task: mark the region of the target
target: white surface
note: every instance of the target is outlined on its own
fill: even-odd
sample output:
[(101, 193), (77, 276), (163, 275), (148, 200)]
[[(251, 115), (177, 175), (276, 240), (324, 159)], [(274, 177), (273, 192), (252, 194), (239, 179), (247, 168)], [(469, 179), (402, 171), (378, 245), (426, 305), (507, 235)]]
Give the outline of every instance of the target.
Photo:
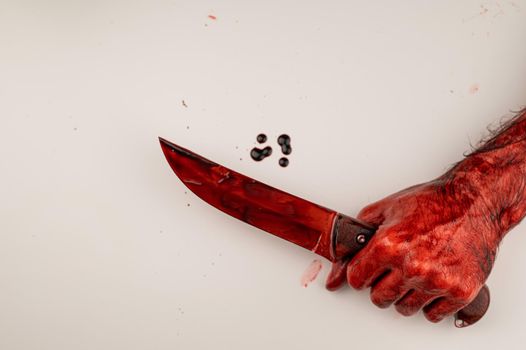
[[(485, 133), (485, 127), (526, 104), (526, 1), (229, 1), (2, 1), (0, 5), (0, 349), (393, 349), (468, 349), (523, 348), (526, 282), (525, 225), (518, 226), (505, 240), (488, 284), (493, 291), (490, 312), (477, 326), (463, 330), (454, 329), (451, 319), (435, 326), (419, 316), (404, 319), (392, 310), (380, 310), (368, 301), (368, 293), (345, 290), (333, 294), (323, 289), (328, 263), (315, 283), (303, 290), (298, 279), (315, 256), (230, 218), (189, 195), (166, 164), (156, 139), (160, 135), (262, 181), (354, 216), (363, 205), (405, 187), (440, 175)], [(247, 158), (258, 132), (267, 132), (272, 143), (282, 131), (291, 134), (293, 149), (288, 169), (279, 168), (276, 155), (258, 164)]]

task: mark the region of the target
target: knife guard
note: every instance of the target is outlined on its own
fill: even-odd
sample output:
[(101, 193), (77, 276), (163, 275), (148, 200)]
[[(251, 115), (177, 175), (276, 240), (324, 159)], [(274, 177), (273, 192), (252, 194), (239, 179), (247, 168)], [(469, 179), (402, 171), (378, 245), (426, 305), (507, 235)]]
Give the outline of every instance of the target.
[(335, 219), (335, 224), (333, 225), (331, 253), (335, 261), (343, 259), (350, 259), (367, 244), (377, 230), (375, 228), (365, 223), (358, 220), (342, 214), (338, 214)]

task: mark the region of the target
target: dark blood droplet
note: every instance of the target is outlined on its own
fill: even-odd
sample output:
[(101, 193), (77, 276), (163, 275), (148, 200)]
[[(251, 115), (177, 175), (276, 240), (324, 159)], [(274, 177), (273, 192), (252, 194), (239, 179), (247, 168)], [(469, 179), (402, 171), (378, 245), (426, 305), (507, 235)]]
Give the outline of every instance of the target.
[(283, 134), (279, 136), (277, 141), (279, 145), (285, 145), (283, 144), (290, 145), (291, 140), (289, 136), (285, 134)]
[(279, 159), (279, 165), (282, 167), (287, 167), (289, 163), (289, 160), (285, 157), (283, 157)]
[(271, 155), (272, 153), (272, 148), (269, 146), (265, 147), (263, 150), (263, 154), (267, 157)]
[(259, 134), (257, 137), (257, 142), (259, 143), (263, 143), (267, 141), (267, 136), (264, 134)]
[(260, 161), (269, 156), (272, 154), (272, 148), (269, 146), (266, 147), (262, 149), (256, 148), (256, 147), (251, 150), (250, 155), (252, 159), (256, 161)]
[(250, 153), (251, 158), (256, 161), (260, 161), (264, 159), (264, 157), (261, 149), (255, 148), (253, 148)]
[(292, 147), (289, 145), (282, 145), (281, 147), (282, 153), (286, 155), (290, 155), (292, 151)]
[(279, 136), (277, 141), (280, 146), (281, 146), (281, 150), (283, 154), (287, 155), (291, 154), (292, 150), (291, 144), (291, 140), (289, 136), (285, 134), (283, 134)]

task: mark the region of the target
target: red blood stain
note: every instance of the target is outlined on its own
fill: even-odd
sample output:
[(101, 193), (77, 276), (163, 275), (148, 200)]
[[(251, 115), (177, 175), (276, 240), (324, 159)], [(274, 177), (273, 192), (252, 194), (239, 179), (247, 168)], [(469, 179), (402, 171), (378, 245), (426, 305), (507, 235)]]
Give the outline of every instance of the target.
[(208, 15), (208, 19), (209, 18), (213, 20), (217, 20), (217, 17), (213, 15)]
[(316, 279), (319, 273), (322, 268), (322, 264), (320, 260), (316, 259), (311, 262), (311, 263), (307, 269), (303, 274), (301, 280), (301, 284), (304, 288), (308, 287), (308, 285)]
[(469, 88), (469, 92), (470, 94), (474, 94), (478, 92), (480, 88), (478, 84), (474, 83), (476, 84), (474, 84)]

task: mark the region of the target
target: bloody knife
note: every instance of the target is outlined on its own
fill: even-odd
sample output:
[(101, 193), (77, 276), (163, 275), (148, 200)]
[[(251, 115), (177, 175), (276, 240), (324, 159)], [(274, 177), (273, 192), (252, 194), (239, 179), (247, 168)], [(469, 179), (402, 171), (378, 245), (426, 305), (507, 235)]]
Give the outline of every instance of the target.
[[(160, 143), (166, 159), (177, 176), (193, 193), (206, 202), (227, 214), (256, 227), (309, 250), (333, 262), (337, 266), (342, 266), (370, 241), (376, 229), (371, 225), (277, 189), (222, 166), (186, 149), (159, 137)], [(466, 327), (478, 321), (485, 313), (489, 305), (489, 290), (485, 285), (473, 302), (455, 314), (455, 326)]]

